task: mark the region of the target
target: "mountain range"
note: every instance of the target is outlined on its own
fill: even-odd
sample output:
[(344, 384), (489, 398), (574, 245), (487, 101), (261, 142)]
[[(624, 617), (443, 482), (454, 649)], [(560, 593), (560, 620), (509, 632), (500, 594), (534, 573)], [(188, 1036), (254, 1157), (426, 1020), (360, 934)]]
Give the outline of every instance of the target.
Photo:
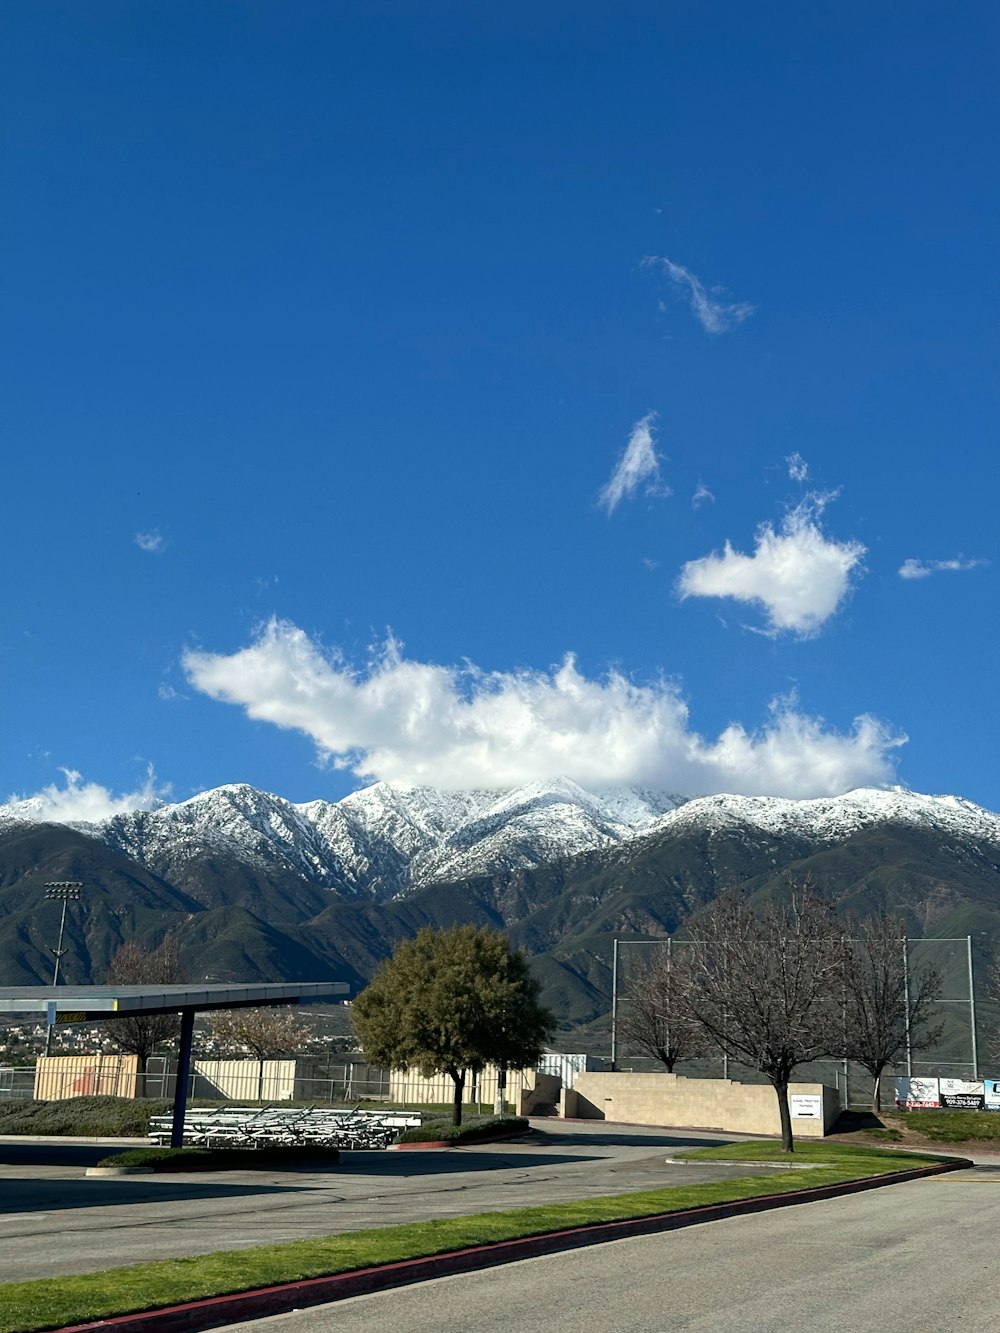
[(532, 957), (546, 1000), (567, 1023), (591, 1021), (609, 1007), (612, 938), (655, 936), (676, 930), (692, 910), (732, 884), (762, 896), (778, 891), (788, 876), (807, 877), (840, 908), (899, 911), (912, 935), (974, 936), (978, 951), (988, 955), (1000, 918), (1000, 817), (955, 796), (926, 796), (899, 789), (863, 789), (834, 797), (801, 801), (728, 795), (694, 798), (626, 787), (591, 793), (566, 779), (503, 791), (443, 791), (376, 784), (339, 801), (295, 804), (248, 786), (232, 784), (159, 809), (118, 815), (101, 823), (50, 824), (30, 801), (0, 806), (0, 976), (8, 986), (49, 981), (59, 904), (43, 900), (46, 880), (83, 880), (84, 897), (67, 912), (66, 981), (100, 981), (117, 947), (129, 936), (151, 946), (171, 930), (193, 980), (344, 979), (360, 987), (397, 940), (425, 925), (440, 926), (467, 921), (501, 928)]

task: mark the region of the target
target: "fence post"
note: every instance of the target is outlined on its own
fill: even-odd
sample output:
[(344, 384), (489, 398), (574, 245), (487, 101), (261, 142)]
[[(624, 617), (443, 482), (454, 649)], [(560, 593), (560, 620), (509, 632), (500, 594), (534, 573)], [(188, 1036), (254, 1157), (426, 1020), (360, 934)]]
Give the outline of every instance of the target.
[(978, 1081), (979, 1075), (974, 984), (974, 978), (972, 944), (972, 937), (970, 933), (967, 937), (967, 952), (969, 987), (970, 1024), (971, 1032), (971, 1041), (973, 1068), (973, 1080)]
[(902, 940), (905, 1020), (907, 1078), (912, 1077), (911, 1015), (908, 963), (908, 940), (905, 935)]
[(613, 968), (612, 991), (611, 1034), (611, 1044), (610, 1063), (612, 1072), (616, 1071), (617, 1043), (617, 989), (618, 967), (618, 948), (619, 942), (616, 936), (613, 941)]

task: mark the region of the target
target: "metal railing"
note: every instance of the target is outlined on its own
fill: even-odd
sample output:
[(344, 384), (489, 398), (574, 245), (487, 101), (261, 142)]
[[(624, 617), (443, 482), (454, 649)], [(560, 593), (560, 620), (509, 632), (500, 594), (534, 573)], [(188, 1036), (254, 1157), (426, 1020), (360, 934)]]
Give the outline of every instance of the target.
[[(184, 1127), (184, 1145), (215, 1148), (259, 1149), (270, 1147), (330, 1147), (347, 1150), (385, 1149), (395, 1143), (404, 1129), (422, 1124), (421, 1116), (416, 1114), (372, 1112), (354, 1108), (307, 1107), (293, 1110), (271, 1107), (227, 1107), (187, 1111)], [(158, 1144), (171, 1143), (173, 1116), (152, 1116), (149, 1137)]]

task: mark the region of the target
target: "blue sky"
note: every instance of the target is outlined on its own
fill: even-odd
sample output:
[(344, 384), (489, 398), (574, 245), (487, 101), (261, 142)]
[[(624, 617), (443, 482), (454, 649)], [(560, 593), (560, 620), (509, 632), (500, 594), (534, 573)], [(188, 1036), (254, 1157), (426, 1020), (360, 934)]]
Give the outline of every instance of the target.
[(337, 798), (371, 779), (494, 787), (563, 773), (591, 787), (631, 782), (687, 793), (730, 790), (806, 797), (884, 781), (1000, 806), (996, 696), (997, 169), (997, 10), (984, 4), (463, 4), (8, 0), (0, 13), (4, 268), (2, 282), (5, 598), (0, 634), (0, 800), (42, 794), (50, 813), (71, 818), (242, 780), (294, 799)]

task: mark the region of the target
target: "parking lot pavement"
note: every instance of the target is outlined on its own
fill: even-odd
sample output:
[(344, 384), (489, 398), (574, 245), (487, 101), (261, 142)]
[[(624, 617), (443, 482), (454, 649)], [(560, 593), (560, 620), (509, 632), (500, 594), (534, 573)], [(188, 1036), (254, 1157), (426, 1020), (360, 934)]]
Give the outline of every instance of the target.
[(333, 1304), (228, 1326), (227, 1333), (378, 1333), (397, 1328), (418, 1333), (460, 1328), (463, 1333), (489, 1333), (533, 1327), (587, 1333), (627, 1330), (631, 1333), (803, 1333), (921, 1333), (992, 1325), (1000, 1292), (995, 1239), (1000, 1222), (1000, 1171), (982, 1167), (797, 1207), (710, 1222), (684, 1230), (620, 1241), (344, 1300)]
[(532, 1135), (522, 1140), (450, 1150), (343, 1153), (338, 1164), (303, 1171), (291, 1168), (180, 1175), (86, 1178), (85, 1167), (108, 1152), (107, 1144), (25, 1143), (9, 1137), (0, 1141), (0, 1281), (91, 1271), (154, 1259), (179, 1257), (413, 1221), (463, 1215), (765, 1172), (767, 1168), (671, 1165), (666, 1161), (671, 1152), (725, 1141), (733, 1136), (581, 1122), (535, 1121)]

